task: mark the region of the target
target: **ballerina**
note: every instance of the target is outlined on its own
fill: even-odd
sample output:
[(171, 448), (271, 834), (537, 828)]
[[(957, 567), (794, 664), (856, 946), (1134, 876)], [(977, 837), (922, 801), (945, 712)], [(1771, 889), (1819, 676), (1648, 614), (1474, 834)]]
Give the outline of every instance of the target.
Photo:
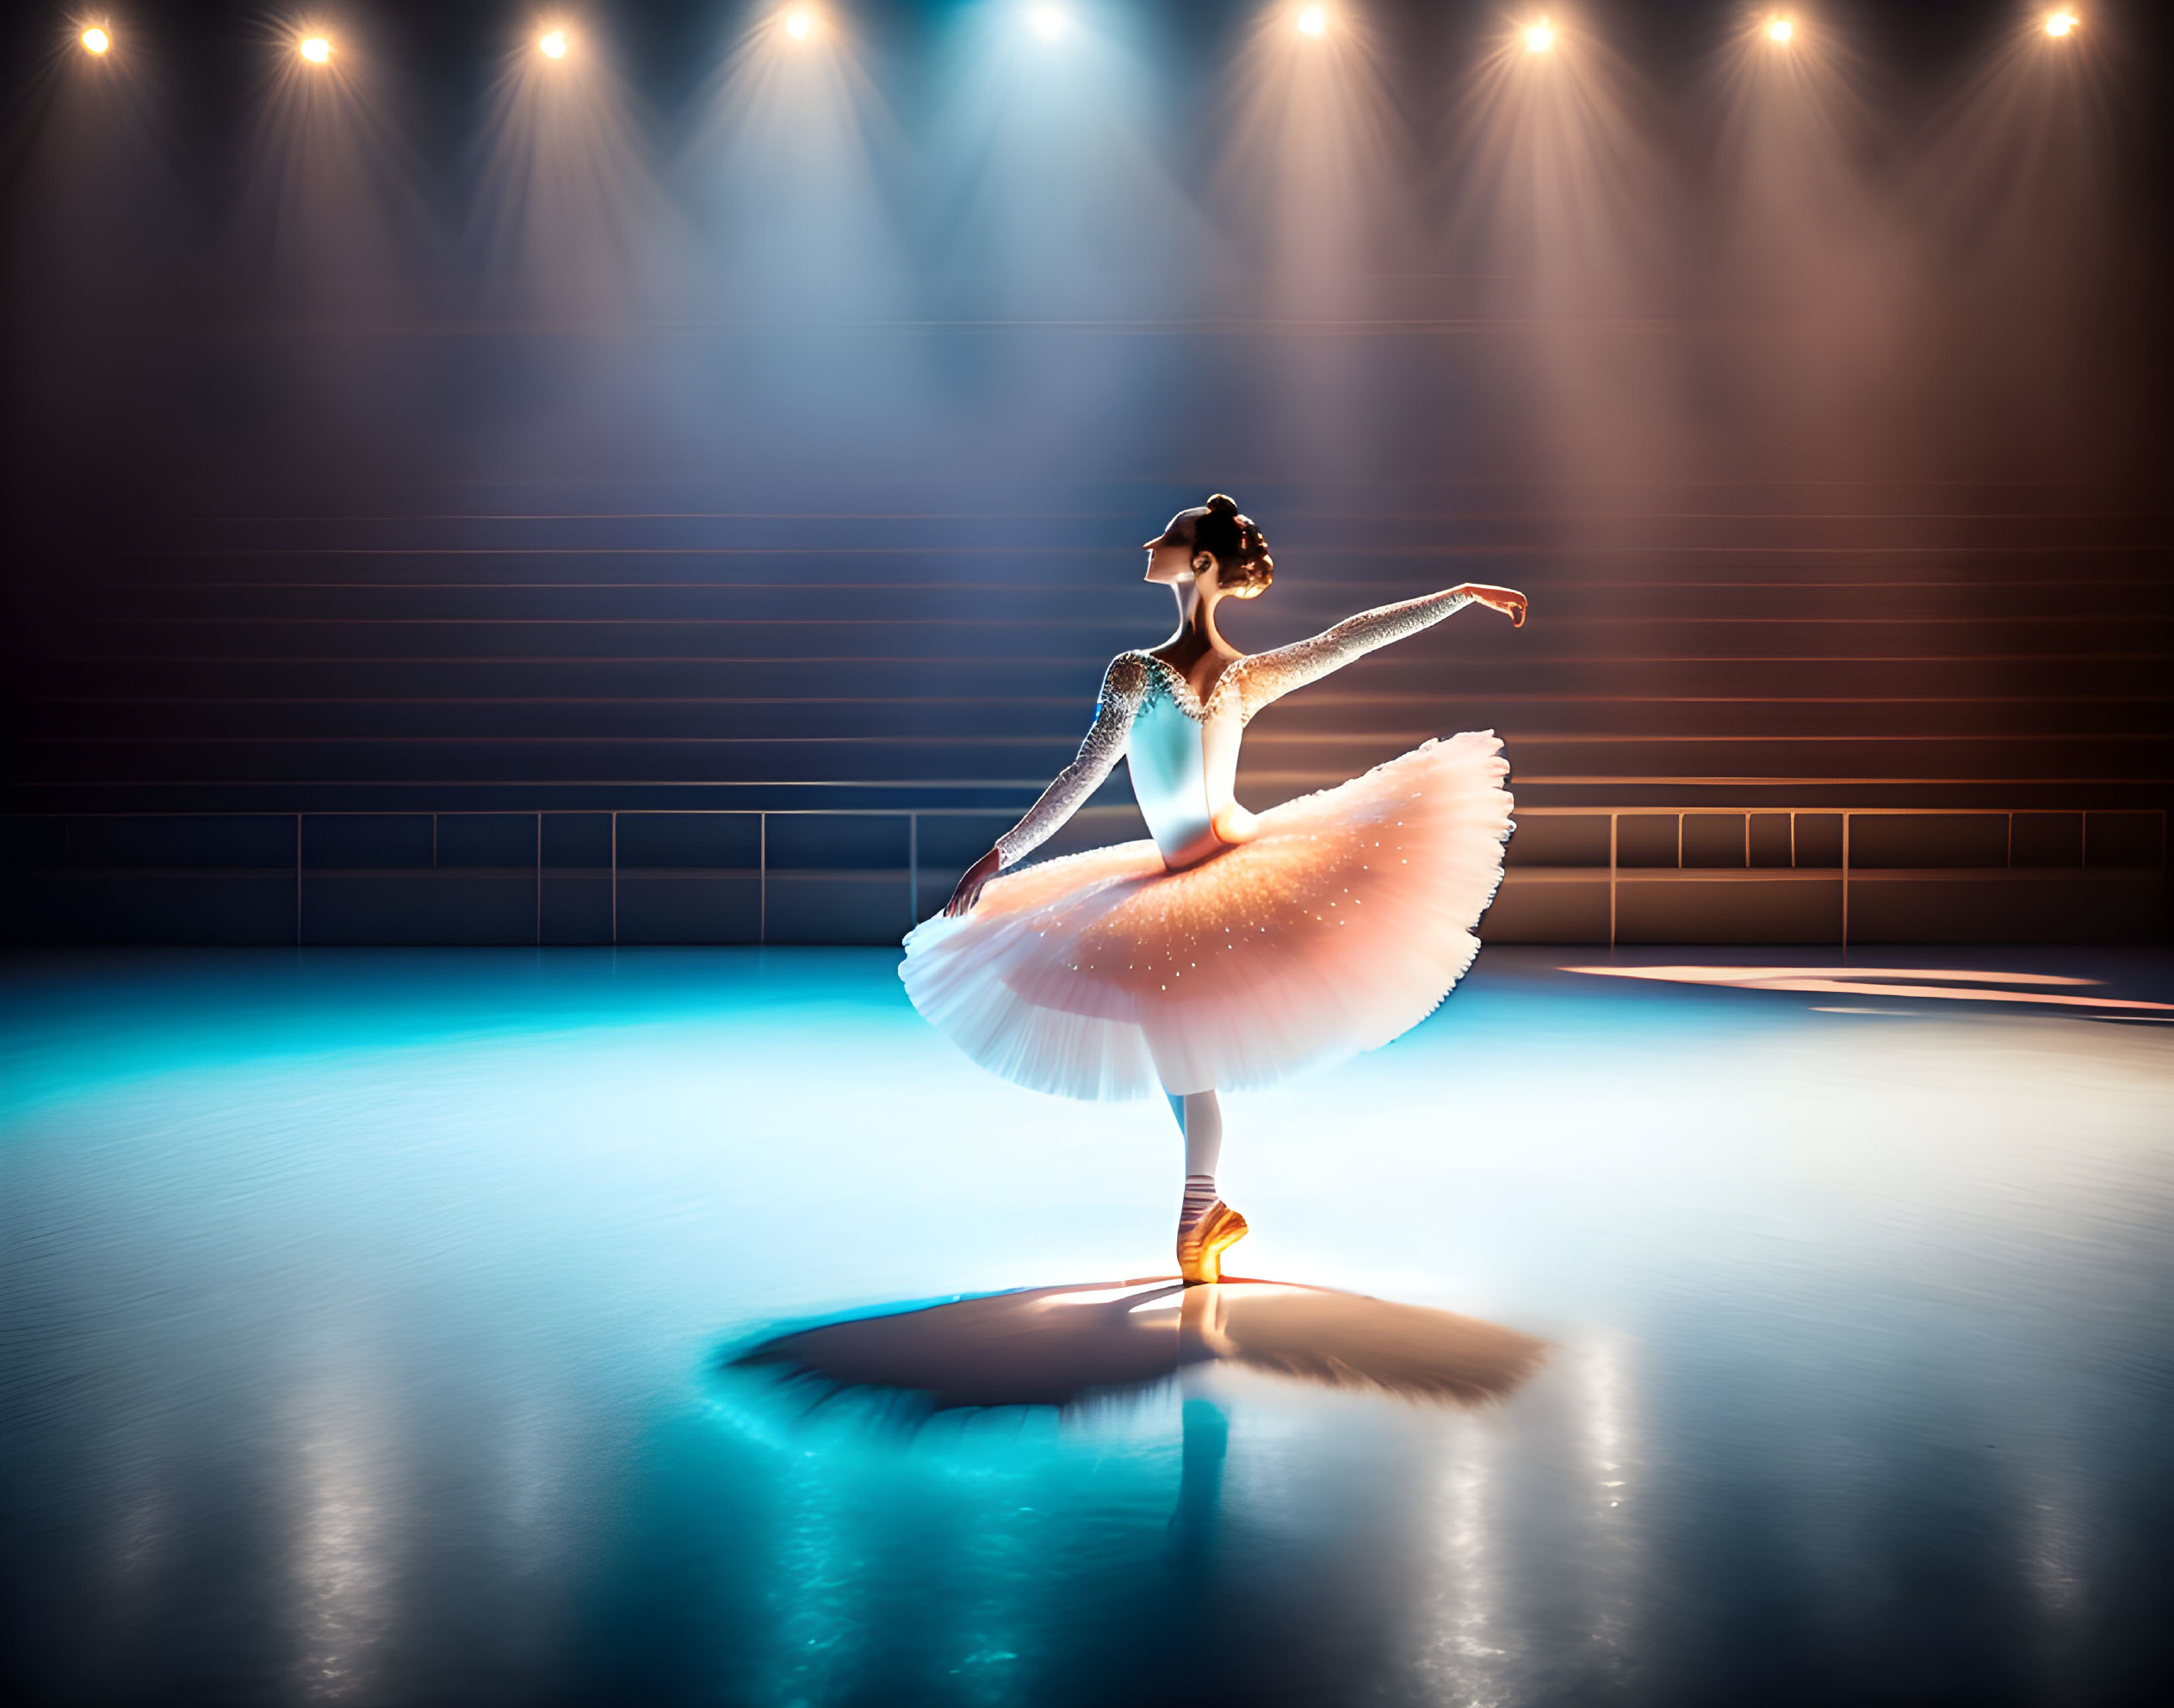
[[(1223, 1134), (1218, 1091), (1267, 1086), (1294, 1071), (1386, 1043), (1426, 1018), (1467, 970), (1479, 946), (1472, 931), (1499, 885), (1512, 808), (1501, 743), (1491, 730), (1430, 741), (1350, 781), (1254, 815), (1234, 799), (1242, 728), (1269, 703), (1359, 658), (1477, 602), (1523, 623), (1527, 600), (1516, 590), (1469, 584), (1358, 614), (1309, 639), (1255, 655), (1241, 654), (1217, 630), (1217, 604), (1266, 592), (1274, 574), (1265, 537), (1229, 497), (1217, 493), (1148, 541), (1146, 579), (1171, 586), (1180, 610), (1178, 631), (1154, 650), (1122, 652), (1107, 667), (1093, 722), (1075, 758), (1021, 820), (964, 874), (944, 911), (908, 934), (900, 975), (917, 1010), (980, 1064), (1029, 1088), (1089, 1099), (1166, 1095), (1184, 1133), (1187, 1173), (1175, 1245), (1186, 1283), (1218, 1282), (1223, 1255), (1248, 1229), (1214, 1185)], [(1095, 849), (1010, 872), (1093, 795), (1123, 757), (1152, 839)]]

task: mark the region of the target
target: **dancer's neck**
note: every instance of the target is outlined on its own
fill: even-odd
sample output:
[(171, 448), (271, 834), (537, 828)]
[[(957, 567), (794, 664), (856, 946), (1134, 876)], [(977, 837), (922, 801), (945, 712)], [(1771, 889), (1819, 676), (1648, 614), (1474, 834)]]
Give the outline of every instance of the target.
[(1216, 597), (1205, 595), (1196, 579), (1172, 585), (1178, 607), (1179, 628), (1168, 640), (1155, 650), (1158, 655), (1191, 678), (1194, 666), (1214, 653), (1229, 660), (1239, 655), (1221, 636), (1215, 622)]

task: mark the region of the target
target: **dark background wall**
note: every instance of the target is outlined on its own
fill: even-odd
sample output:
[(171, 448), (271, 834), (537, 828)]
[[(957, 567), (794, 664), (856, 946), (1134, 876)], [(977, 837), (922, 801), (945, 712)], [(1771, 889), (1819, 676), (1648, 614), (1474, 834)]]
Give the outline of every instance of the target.
[[(2142, 938), (2164, 920), (2173, 529), (2165, 513), (2164, 24), (2145, 9), (2093, 9), (2065, 48), (2004, 6), (1863, 7), (1806, 15), (1786, 63), (1725, 7), (1588, 8), (1544, 65), (1482, 7), (1371, 7), (1304, 50), (1280, 14), (1225, 6), (1079, 8), (1053, 43), (1000, 8), (864, 6), (796, 49), (758, 12), (631, 4), (586, 15), (567, 62), (544, 69), (524, 10), (382, 3), (332, 18), (336, 76), (298, 72), (286, 24), (236, 6), (141, 6), (96, 65), (37, 8), (8, 23), (7, 783), (9, 931), (36, 941), (883, 941), (928, 908), (1071, 753), (1108, 655), (1167, 632), (1136, 548), (1176, 508), (1227, 487), (1270, 533), (1279, 583), (1229, 624), (1240, 645), (1276, 645), (1360, 607), (1468, 579), (1521, 585), (1534, 600), (1524, 630), (1472, 611), (1282, 706), (1249, 734), (1241, 793), (1255, 807), (1334, 782), (1444, 729), (1495, 727), (1508, 740), (1523, 824), (1490, 933), (1546, 941)], [(1074, 839), (1135, 828), (1121, 777)]]

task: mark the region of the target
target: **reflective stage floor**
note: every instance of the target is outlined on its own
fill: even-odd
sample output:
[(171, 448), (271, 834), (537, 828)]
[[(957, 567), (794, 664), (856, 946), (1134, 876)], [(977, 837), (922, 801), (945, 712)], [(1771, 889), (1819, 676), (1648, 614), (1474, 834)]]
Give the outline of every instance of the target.
[[(0, 982), (0, 1579), (9, 1701), (1006, 1705), (2131, 1704), (2162, 1699), (2174, 1667), (2174, 1026), (2169, 960), (2107, 951), (1917, 951), (1835, 968), (1808, 956), (1494, 950), (1434, 1019), (1388, 1049), (1268, 1093), (1229, 1097), (1223, 1187), (1255, 1227), (1230, 1267), (1298, 1288), (1231, 1289), (1219, 1317), (1160, 1290), (1181, 1160), (1165, 1109), (1057, 1103), (984, 1077), (920, 1024), (880, 951), (165, 953), (17, 959)], [(974, 1325), (965, 1395), (1014, 1356), (1087, 1390), (1068, 1408), (954, 1409), (750, 1354), (773, 1336), (969, 1295), (1054, 1290), (911, 1321)], [(791, 1344), (916, 1369), (904, 1326), (858, 1324)], [(1078, 1349), (1090, 1314), (1139, 1365), (1127, 1387)], [(1428, 1334), (1434, 1378), (1378, 1388)]]

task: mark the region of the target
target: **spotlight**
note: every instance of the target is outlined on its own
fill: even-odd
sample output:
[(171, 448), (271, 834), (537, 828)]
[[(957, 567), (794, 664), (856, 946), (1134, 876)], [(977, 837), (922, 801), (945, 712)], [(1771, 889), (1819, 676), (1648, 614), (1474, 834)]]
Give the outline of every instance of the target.
[(83, 30), (80, 39), (83, 47), (94, 55), (103, 55), (110, 46), (110, 37), (105, 29), (95, 26)]
[(1778, 44), (1787, 44), (1793, 37), (1794, 27), (1793, 20), (1785, 15), (1776, 15), (1770, 20), (1767, 26), (1766, 33), (1769, 39)]
[(1298, 15), (1295, 25), (1300, 33), (1311, 36), (1319, 37), (1325, 34), (1328, 21), (1325, 7), (1317, 4), (1305, 6)]
[(1539, 53), (1550, 51), (1555, 44), (1556, 33), (1550, 21), (1544, 17), (1526, 27), (1522, 34), (1524, 46), (1528, 53)]
[(784, 22), (784, 31), (794, 40), (804, 41), (811, 38), (815, 28), (815, 18), (812, 13), (804, 9), (796, 9), (786, 14)]
[(1030, 14), (1029, 22), (1035, 34), (1045, 40), (1053, 40), (1063, 34), (1068, 28), (1069, 21), (1065, 12), (1056, 6), (1037, 6)]
[(321, 65), (328, 63), (331, 54), (331, 45), (327, 39), (319, 36), (313, 36), (301, 40), (298, 51), (304, 59), (314, 65)]
[(2074, 11), (2063, 9), (2046, 15), (2043, 26), (2047, 35), (2056, 38), (2066, 37), (2076, 28), (2079, 21)]
[(539, 50), (547, 57), (555, 59), (564, 59), (569, 46), (565, 31), (554, 29), (542, 34), (538, 42)]

